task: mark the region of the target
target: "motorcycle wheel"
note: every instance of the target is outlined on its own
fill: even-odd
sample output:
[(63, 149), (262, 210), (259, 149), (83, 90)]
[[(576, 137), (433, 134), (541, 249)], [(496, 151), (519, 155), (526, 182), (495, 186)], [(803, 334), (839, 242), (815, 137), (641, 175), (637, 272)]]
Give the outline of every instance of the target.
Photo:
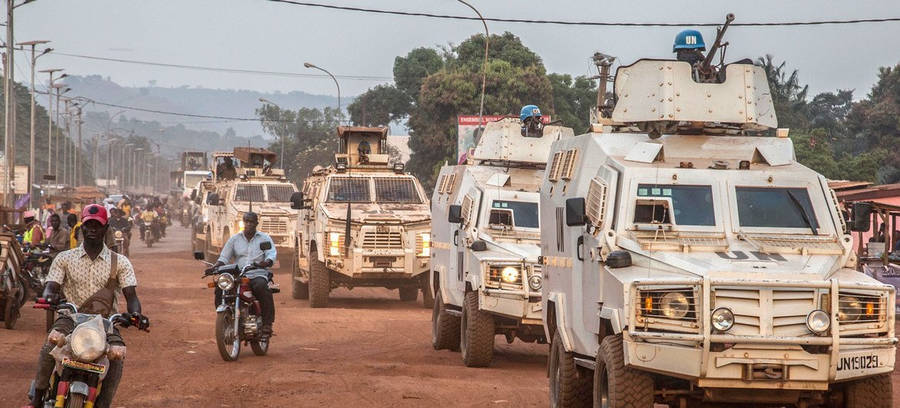
[(148, 248), (152, 247), (153, 241), (152, 239), (149, 239), (145, 241), (146, 245), (147, 249)]
[(83, 408), (85, 400), (84, 395), (78, 394), (69, 394), (66, 399), (66, 403), (65, 408)]
[(233, 313), (227, 311), (217, 313), (216, 324), (216, 340), (219, 352), (224, 361), (236, 361), (239, 355), (241, 346), (239, 334), (235, 332), (235, 325)]
[(263, 356), (267, 354), (270, 339), (265, 339), (267, 340), (263, 340), (251, 341), (250, 343), (253, 353), (258, 356)]

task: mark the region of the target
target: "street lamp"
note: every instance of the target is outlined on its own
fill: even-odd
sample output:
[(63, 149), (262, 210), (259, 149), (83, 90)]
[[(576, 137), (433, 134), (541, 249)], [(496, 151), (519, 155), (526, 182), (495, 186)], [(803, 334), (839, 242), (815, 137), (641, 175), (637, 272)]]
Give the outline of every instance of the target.
[(48, 166), (47, 173), (48, 175), (52, 173), (52, 165), (53, 161), (51, 157), (52, 155), (52, 136), (53, 120), (52, 122), (53, 114), (53, 101), (52, 97), (53, 91), (53, 76), (55, 72), (61, 71), (64, 69), (55, 68), (51, 69), (45, 69), (38, 72), (49, 74), (49, 83), (50, 87), (47, 92), (48, 96), (48, 156), (47, 154)]
[(341, 102), (341, 96), (340, 87), (338, 82), (334, 76), (328, 71), (309, 62), (305, 62), (304, 67), (309, 69), (310, 68), (319, 70), (325, 73), (330, 76), (333, 80), (337, 88), (338, 99), (338, 103), (339, 125), (342, 117)]
[[(58, 171), (60, 155), (60, 129), (61, 131), (60, 122), (60, 116), (61, 112), (59, 104), (61, 99), (61, 95), (66, 93), (72, 89), (63, 84), (51, 84), (52, 88), (56, 89), (56, 130), (55, 141), (56, 149), (54, 153), (54, 161), (57, 165), (54, 175), (57, 175)], [(66, 73), (56, 79), (62, 79), (68, 76)]]
[(33, 208), (33, 192), (31, 187), (34, 183), (35, 167), (35, 115), (35, 70), (37, 58), (50, 52), (52, 48), (47, 48), (39, 54), (35, 54), (35, 49), (37, 45), (49, 43), (51, 41), (45, 40), (37, 40), (24, 42), (16, 44), (23, 47), (26, 46), (31, 46), (31, 71), (30, 126), (29, 172), (29, 198), (28, 207)]
[[(281, 152), (280, 160), (282, 168), (285, 168), (284, 157), (284, 152), (285, 148), (284, 143), (284, 133), (286, 132), (281, 132), (280, 138), (281, 140)], [(279, 118), (280, 116), (281, 107), (277, 104), (265, 98), (260, 97), (259, 100), (262, 103), (274, 106), (279, 109)]]
[(483, 23), (485, 31), (485, 48), (482, 72), (482, 87), (480, 100), (479, 117), (479, 136), (483, 131), (482, 127), (483, 125), (483, 113), (486, 82), (486, 74), (488, 57), (489, 47), (489, 31), (485, 20), (479, 11), (470, 4), (463, 0), (456, 0), (472, 9)]

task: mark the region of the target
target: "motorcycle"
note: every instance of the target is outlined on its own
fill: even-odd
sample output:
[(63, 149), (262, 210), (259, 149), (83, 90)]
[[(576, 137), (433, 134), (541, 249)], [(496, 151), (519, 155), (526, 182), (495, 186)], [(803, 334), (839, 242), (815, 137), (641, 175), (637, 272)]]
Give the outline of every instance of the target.
[[(25, 262), (23, 264), (22, 272), (30, 290), (35, 294), (41, 294), (44, 288), (49, 270), (56, 253), (52, 252), (49, 245), (41, 245), (26, 252)], [(49, 331), (53, 324), (55, 319), (55, 313), (50, 310), (46, 310), (45, 324), (46, 330)]]
[(114, 241), (114, 248), (112, 248), (115, 252), (119, 253), (126, 256), (126, 257), (130, 255), (129, 249), (130, 243), (130, 228), (121, 228), (111, 227)]
[(146, 229), (144, 236), (144, 240), (147, 247), (152, 247), (152, 244), (160, 240), (160, 223), (158, 219), (154, 219)]
[[(208, 287), (213, 288), (217, 287), (222, 291), (221, 302), (217, 308), (216, 327), (216, 341), (219, 353), (224, 361), (236, 361), (239, 356), (242, 343), (250, 345), (255, 355), (262, 356), (266, 354), (270, 343), (270, 337), (261, 335), (262, 319), (260, 302), (254, 296), (250, 287), (250, 279), (243, 275), (253, 268), (252, 263), (240, 269), (236, 264), (226, 264), (204, 273), (203, 277), (214, 276), (213, 281), (208, 283)], [(265, 242), (260, 244), (260, 249), (267, 250), (271, 248), (271, 243)], [(196, 260), (203, 260), (203, 253), (195, 251), (194, 256)], [(278, 293), (278, 289), (272, 289), (274, 293)], [(203, 262), (209, 266), (213, 264)]]
[[(48, 337), (48, 341), (56, 346), (50, 353), (57, 362), (51, 376), (47, 394), (41, 397), (45, 407), (89, 408), (93, 406), (95, 400), (99, 395), (111, 361), (124, 359), (126, 350), (125, 346), (112, 346), (108, 344), (107, 333), (114, 327), (127, 328), (138, 323), (136, 318), (128, 314), (115, 314), (106, 319), (100, 315), (79, 313), (76, 306), (71, 303), (50, 304), (44, 299), (38, 298), (34, 307), (40, 309), (55, 310), (72, 318), (75, 323), (75, 329), (67, 336), (53, 330)], [(34, 397), (35, 385), (33, 380), (28, 394), (30, 399)]]

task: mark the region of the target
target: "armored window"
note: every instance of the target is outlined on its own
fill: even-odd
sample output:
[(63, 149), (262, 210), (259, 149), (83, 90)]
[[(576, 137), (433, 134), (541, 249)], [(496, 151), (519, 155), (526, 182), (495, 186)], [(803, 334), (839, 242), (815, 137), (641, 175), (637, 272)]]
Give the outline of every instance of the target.
[(606, 182), (598, 177), (594, 177), (591, 181), (588, 193), (586, 214), (594, 226), (600, 227), (603, 223), (606, 207), (607, 194), (608, 188)]
[(466, 195), (463, 200), (461, 207), (461, 217), (463, 225), (470, 225), (470, 218), (472, 211), (473, 204), (473, 200), (470, 195)]
[(291, 196), (294, 192), (293, 187), (289, 185), (266, 185), (267, 197), (269, 202), (289, 202)]
[(508, 201), (504, 200), (493, 200), (489, 220), (490, 225), (503, 225), (530, 228), (539, 228), (539, 223), (538, 204), (533, 202)]
[(384, 177), (375, 177), (374, 181), (376, 197), (376, 201), (382, 203), (394, 203), (417, 204), (422, 203), (413, 180), (408, 178)]
[(559, 179), (558, 174), (565, 152), (561, 151), (554, 153), (551, 164), (548, 174), (548, 179), (551, 181), (555, 181)]
[(369, 181), (368, 177), (359, 178), (341, 177), (333, 177), (330, 181), (327, 199), (328, 202), (370, 202)]
[(447, 177), (446, 184), (444, 190), (445, 193), (451, 193), (455, 182), (455, 179), (456, 175), (454, 174), (448, 174)]
[(445, 174), (446, 175), (441, 175), (436, 185), (436, 191), (440, 194), (444, 193), (445, 191), (445, 186), (447, 179), (447, 175)]
[(235, 201), (244, 202), (260, 202), (264, 201), (263, 185), (253, 184), (238, 184), (236, 187), (234, 199)]
[(812, 228), (818, 228), (817, 220), (806, 188), (780, 188), (758, 187), (736, 187), (736, 196), (739, 224), (743, 227), (801, 228), (809, 228), (804, 218), (808, 218)]
[(577, 149), (573, 149), (565, 152), (562, 166), (558, 177), (565, 180), (570, 180), (574, 171), (575, 163), (577, 156)]
[(669, 217), (674, 217), (674, 223), (679, 225), (700, 226), (715, 226), (715, 217), (711, 186), (695, 185), (671, 185), (639, 184), (637, 194), (638, 199), (636, 205), (634, 223), (659, 223), (668, 224), (673, 222)]

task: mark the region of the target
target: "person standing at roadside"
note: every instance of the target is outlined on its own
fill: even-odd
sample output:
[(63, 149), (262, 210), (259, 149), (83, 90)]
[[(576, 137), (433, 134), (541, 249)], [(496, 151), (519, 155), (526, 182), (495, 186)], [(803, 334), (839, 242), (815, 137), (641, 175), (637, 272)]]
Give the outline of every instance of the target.
[(32, 211), (25, 211), (23, 215), (25, 224), (25, 232), (23, 236), (23, 242), (30, 245), (35, 246), (41, 244), (44, 239), (44, 232), (39, 223), (35, 218), (35, 213)]
[(70, 249), (69, 230), (62, 225), (59, 214), (50, 214), (49, 222), (51, 227), (51, 231), (47, 239), (47, 243), (50, 247), (51, 251), (56, 252), (62, 251)]

